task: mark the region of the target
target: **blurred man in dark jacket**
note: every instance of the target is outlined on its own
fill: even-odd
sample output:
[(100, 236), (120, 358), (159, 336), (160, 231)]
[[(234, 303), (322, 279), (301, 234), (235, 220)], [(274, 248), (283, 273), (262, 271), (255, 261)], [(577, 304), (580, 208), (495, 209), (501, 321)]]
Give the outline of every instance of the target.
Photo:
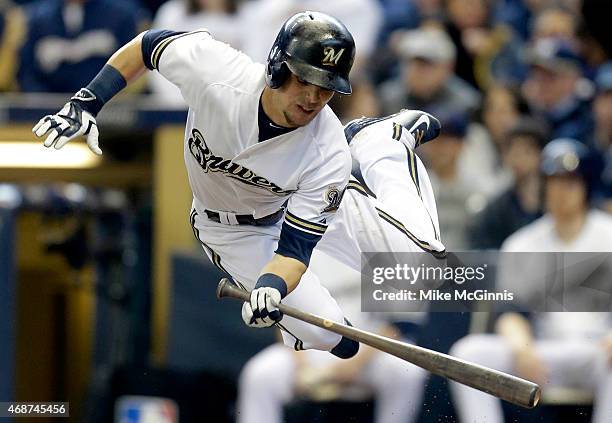
[(380, 94), (383, 114), (391, 114), (403, 108), (422, 110), (436, 115), (471, 114), (479, 107), (481, 98), (479, 93), (467, 83), (454, 74), (454, 70), (456, 55), (456, 49), (448, 35), (442, 29), (434, 28), (422, 28), (417, 30), (408, 31), (399, 37), (396, 48), (401, 60), (401, 75), (382, 84)]
[(545, 128), (533, 119), (525, 117), (520, 120), (510, 132), (507, 137), (507, 149), (504, 155), (504, 163), (512, 172), (514, 180), (513, 186), (509, 188), (497, 198), (490, 202), (484, 210), (475, 216), (470, 233), (471, 247), (475, 249), (498, 249), (506, 238), (519, 229), (541, 216), (541, 192), (539, 170), (540, 153), (547, 140)]
[(133, 0), (43, 0), (25, 6), (27, 25), (26, 41), (20, 52), (20, 68), (18, 74), (18, 82), (22, 91), (31, 92), (73, 92), (78, 90), (89, 82), (117, 49), (135, 37), (140, 30), (146, 16)]
[(592, 130), (593, 125), (591, 116), (590, 103), (591, 90), (586, 86), (588, 82), (583, 77), (581, 59), (574, 50), (567, 42), (556, 39), (544, 39), (537, 41), (530, 54), (529, 61), (531, 66), (527, 80), (524, 85), (525, 94), (532, 107), (551, 127), (551, 138), (571, 138), (586, 142)]

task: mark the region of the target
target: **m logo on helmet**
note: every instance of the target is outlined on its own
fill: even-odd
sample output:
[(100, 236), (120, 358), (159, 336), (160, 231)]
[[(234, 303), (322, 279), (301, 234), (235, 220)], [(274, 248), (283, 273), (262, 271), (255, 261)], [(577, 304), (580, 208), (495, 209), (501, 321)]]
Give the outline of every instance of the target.
[(325, 47), (323, 51), (324, 55), (322, 62), (323, 65), (331, 66), (335, 66), (337, 65), (339, 60), (345, 49), (345, 48), (340, 49), (337, 53), (335, 52), (334, 48), (330, 47)]

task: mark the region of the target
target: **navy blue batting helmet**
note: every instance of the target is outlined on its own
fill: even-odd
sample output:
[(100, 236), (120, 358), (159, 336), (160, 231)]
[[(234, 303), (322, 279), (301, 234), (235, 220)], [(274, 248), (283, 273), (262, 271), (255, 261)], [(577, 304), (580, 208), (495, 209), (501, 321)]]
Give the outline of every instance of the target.
[(542, 151), (541, 162), (540, 168), (542, 173), (547, 176), (574, 174), (581, 175), (588, 183), (591, 170), (589, 167), (591, 154), (589, 149), (582, 143), (576, 140), (568, 138), (559, 138), (548, 143)]
[(352, 90), (349, 80), (349, 73), (353, 63), (355, 52), (355, 44), (352, 36), (346, 27), (336, 19), (323, 13), (306, 11), (297, 14), (288, 19), (280, 30), (268, 56), (266, 72), (266, 82), (272, 88), (279, 88), (288, 77), (290, 72), (308, 83), (344, 94), (351, 94)]

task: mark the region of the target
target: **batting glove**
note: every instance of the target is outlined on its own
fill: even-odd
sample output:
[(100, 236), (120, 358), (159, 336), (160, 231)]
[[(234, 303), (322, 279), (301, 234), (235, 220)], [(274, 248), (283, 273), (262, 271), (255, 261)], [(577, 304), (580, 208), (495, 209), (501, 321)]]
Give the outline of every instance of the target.
[(270, 287), (261, 287), (251, 291), (250, 301), (243, 304), (242, 311), (242, 316), (243, 320), (248, 326), (258, 328), (270, 327), (281, 320), (283, 316), (282, 312), (277, 308), (281, 301), (281, 294), (278, 289)]
[(81, 136), (86, 136), (89, 149), (97, 155), (101, 155), (102, 152), (98, 145), (98, 130), (96, 120), (92, 114), (84, 110), (75, 96), (56, 114), (43, 117), (32, 129), (36, 136), (41, 137), (49, 132), (43, 144), (46, 147), (53, 147), (56, 149), (60, 149), (70, 141)]

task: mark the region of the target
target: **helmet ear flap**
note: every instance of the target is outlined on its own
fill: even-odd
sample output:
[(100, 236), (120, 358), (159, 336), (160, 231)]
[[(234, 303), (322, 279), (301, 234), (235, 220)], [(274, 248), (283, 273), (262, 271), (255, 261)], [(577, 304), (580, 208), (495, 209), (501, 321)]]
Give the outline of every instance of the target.
[(278, 88), (282, 86), (289, 76), (290, 71), (288, 67), (285, 62), (281, 62), (278, 66), (278, 69), (276, 70), (275, 79), (275, 87), (273, 88)]
[(272, 88), (279, 88), (287, 78), (290, 71), (284, 61), (284, 53), (276, 46), (271, 50), (266, 67), (266, 80), (268, 85)]

